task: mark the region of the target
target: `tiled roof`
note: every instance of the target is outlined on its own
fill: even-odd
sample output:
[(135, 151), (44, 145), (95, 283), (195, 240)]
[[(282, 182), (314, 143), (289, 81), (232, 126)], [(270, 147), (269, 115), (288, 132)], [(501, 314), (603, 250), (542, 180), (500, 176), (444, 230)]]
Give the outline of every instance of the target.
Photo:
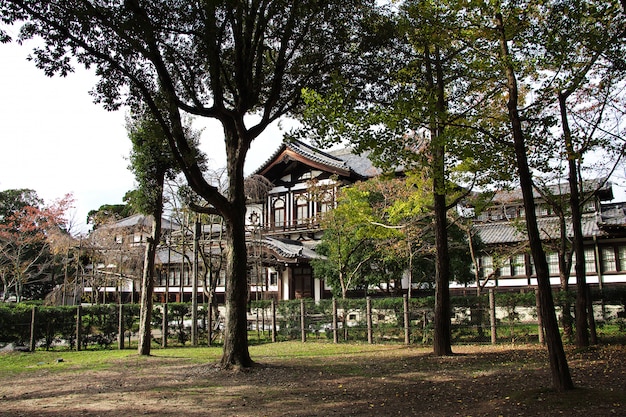
[[(135, 226), (139, 226), (152, 227), (152, 216), (138, 213), (127, 217), (115, 222), (102, 225), (99, 229), (115, 229), (130, 228)], [(163, 218), (162, 221), (162, 229), (170, 229), (173, 223), (168, 220)]]
[(349, 169), (348, 165), (341, 159), (324, 152), (302, 142), (297, 140), (291, 140), (287, 141), (283, 141), (281, 145), (268, 159), (268, 160), (255, 170), (253, 174), (257, 174), (262, 171), (283, 152), (288, 149), (312, 161), (333, 167), (345, 170)]
[(288, 259), (318, 259), (322, 257), (316, 253), (316, 252), (297, 241), (280, 239), (266, 237), (262, 239), (262, 244), (267, 248), (277, 253), (281, 257)]
[[(521, 242), (527, 239), (525, 224), (522, 218), (519, 222), (508, 222), (478, 223), (474, 224), (473, 229), (477, 232), (484, 244), (508, 244)], [(554, 217), (538, 218), (538, 225), (542, 240), (559, 239), (560, 236), (558, 218)], [(598, 224), (599, 218), (594, 214), (583, 215), (582, 222), (583, 236), (587, 238), (595, 236), (601, 236), (605, 234), (600, 228)], [(571, 222), (567, 222), (567, 233), (568, 237), (572, 237)]]
[(371, 178), (378, 175), (382, 172), (379, 168), (375, 167), (369, 158), (367, 153), (359, 154), (360, 155), (355, 154), (351, 148), (345, 148), (329, 152), (330, 154), (343, 160), (353, 171), (362, 176), (367, 178)]
[(345, 171), (354, 173), (361, 177), (370, 178), (380, 173), (380, 170), (374, 167), (371, 161), (366, 154), (356, 155), (351, 148), (346, 148), (325, 152), (303, 142), (296, 140), (290, 140), (282, 142), (282, 144), (267, 161), (254, 171), (254, 174), (258, 174), (269, 166), (273, 162), (285, 151), (289, 150), (315, 163)]
[[(588, 180), (583, 183), (586, 190), (596, 190), (597, 195), (602, 195), (604, 200), (609, 200), (613, 198), (611, 182), (601, 180)], [(516, 201), (522, 201), (523, 199), (522, 193), (520, 187), (513, 190), (498, 191), (494, 196), (493, 201), (496, 203), (504, 203), (504, 204)], [(570, 187), (568, 182), (550, 185), (546, 187), (548, 192), (554, 195), (568, 195), (570, 192)], [(537, 190), (533, 188), (533, 196), (536, 198), (541, 198), (541, 196)], [(598, 188), (598, 187), (602, 181), (602, 187)]]

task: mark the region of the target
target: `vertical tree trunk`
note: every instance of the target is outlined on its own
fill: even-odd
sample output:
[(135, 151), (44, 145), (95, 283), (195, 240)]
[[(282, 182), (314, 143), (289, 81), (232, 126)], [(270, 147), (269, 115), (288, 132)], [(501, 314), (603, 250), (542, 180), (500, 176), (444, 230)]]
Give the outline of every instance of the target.
[(514, 142), (515, 153), (526, 218), (526, 225), (530, 247), (536, 270), (538, 292), (541, 312), (545, 330), (545, 337), (548, 350), (553, 386), (556, 391), (563, 391), (573, 389), (573, 385), (559, 332), (551, 289), (548, 266), (537, 223), (532, 184), (532, 176), (528, 164), (525, 139), (518, 110), (518, 91), (516, 78), (509, 53), (502, 15), (497, 12), (496, 23), (500, 47), (500, 57), (503, 63), (507, 79), (507, 87), (509, 95), (507, 106)]
[(434, 354), (440, 356), (452, 354), (451, 343), (451, 331), (449, 289), (450, 274), (447, 229), (446, 184), (445, 171), (445, 145), (444, 128), (446, 108), (443, 72), (438, 47), (434, 51), (434, 58), (430, 54), (429, 48), (426, 44), (424, 55), (426, 66), (426, 75), (428, 87), (434, 96), (433, 109), (433, 116), (429, 123), (429, 127), (431, 135), (430, 152), (431, 160), (431, 175), (433, 182), (435, 243), (436, 254), (435, 265), (435, 309), (434, 332)]
[(151, 343), (151, 321), (153, 305), (154, 282), (156, 273), (155, 262), (157, 248), (160, 240), (162, 221), (162, 185), (164, 180), (164, 176), (160, 178), (161, 190), (154, 208), (152, 224), (152, 235), (148, 238), (145, 252), (144, 265), (142, 277), (140, 304), (140, 319), (139, 328), (138, 355), (150, 355)]
[[(226, 237), (227, 245), (225, 253), (226, 261), (226, 274), (227, 280), (225, 294), (226, 304), (223, 355), (221, 359), (221, 367), (228, 368), (232, 366), (249, 367), (253, 364), (248, 351), (247, 326), (247, 312), (246, 308), (248, 291), (247, 284), (247, 265), (246, 260), (247, 252), (245, 240), (245, 232), (243, 222), (244, 217), (243, 213), (239, 216), (233, 216), (233, 222), (226, 222)], [(244, 206), (239, 210), (246, 210)]]
[(193, 245), (192, 282), (192, 307), (191, 341), (192, 346), (198, 346), (198, 285), (199, 270), (198, 272), (199, 241), (201, 233), (201, 224), (197, 214), (194, 223)]
[(576, 346), (583, 347), (589, 346), (588, 316), (587, 313), (588, 308), (586, 295), (587, 287), (585, 269), (584, 249), (582, 227), (581, 198), (579, 190), (577, 159), (573, 144), (567, 116), (567, 110), (566, 103), (567, 95), (559, 93), (558, 97), (563, 128), (564, 138), (568, 161), (568, 179), (570, 190), (570, 201), (572, 221), (574, 251), (576, 255), (575, 269), (577, 293), (576, 302)]

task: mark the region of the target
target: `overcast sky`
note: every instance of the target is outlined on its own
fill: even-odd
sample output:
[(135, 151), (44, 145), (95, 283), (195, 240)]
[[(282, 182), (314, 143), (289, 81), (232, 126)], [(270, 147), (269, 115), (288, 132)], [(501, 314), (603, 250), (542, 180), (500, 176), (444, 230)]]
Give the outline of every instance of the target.
[[(74, 221), (84, 229), (87, 212), (106, 204), (122, 203), (123, 195), (134, 186), (134, 177), (127, 167), (130, 144), (125, 127), (125, 111), (108, 112), (94, 102), (88, 93), (95, 83), (95, 76), (80, 67), (66, 78), (56, 77), (50, 78), (26, 59), (31, 50), (27, 47), (14, 44), (0, 44), (0, 190), (23, 188), (34, 189), (47, 203), (73, 192), (76, 207), (73, 211)], [(283, 133), (276, 124), (270, 128), (252, 145), (245, 170), (249, 172), (260, 166), (281, 144)], [(224, 167), (223, 135), (218, 123), (204, 124), (199, 121), (197, 127), (203, 127), (202, 147), (212, 161), (212, 169)]]

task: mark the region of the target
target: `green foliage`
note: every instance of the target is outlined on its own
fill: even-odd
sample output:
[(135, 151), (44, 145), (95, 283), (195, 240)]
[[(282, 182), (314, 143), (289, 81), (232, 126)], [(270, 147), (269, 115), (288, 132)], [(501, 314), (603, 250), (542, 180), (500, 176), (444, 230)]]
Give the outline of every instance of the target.
[(131, 204), (103, 204), (96, 210), (89, 211), (87, 215), (87, 223), (92, 225), (94, 230), (105, 224), (125, 218), (130, 216), (136, 212)]
[(36, 191), (29, 189), (9, 189), (0, 192), (0, 222), (3, 223), (13, 214), (20, 211), (25, 207), (29, 206), (34, 207), (41, 207), (44, 203), (42, 199), (38, 197)]

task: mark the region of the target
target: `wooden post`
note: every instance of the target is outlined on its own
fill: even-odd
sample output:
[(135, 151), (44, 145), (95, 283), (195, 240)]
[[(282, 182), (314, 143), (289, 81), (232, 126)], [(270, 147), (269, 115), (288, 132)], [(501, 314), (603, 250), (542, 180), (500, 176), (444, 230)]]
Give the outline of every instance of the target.
[(366, 311), (367, 331), (368, 343), (373, 345), (372, 315), (371, 300), (370, 296), (366, 297)]
[(494, 291), (491, 287), (489, 290), (489, 301), (490, 315), (491, 337), (491, 343), (496, 345), (497, 341), (497, 332), (496, 322), (495, 301)]
[[(168, 305), (167, 300), (163, 305), (161, 330), (162, 334), (162, 348), (167, 348), (168, 330)], [(209, 346), (210, 344), (210, 336), (211, 328), (210, 321), (208, 326), (209, 338)], [(209, 316), (210, 319), (210, 313)]]
[(338, 343), (338, 331), (337, 324), (338, 326), (337, 313), (337, 303), (336, 298), (332, 298), (332, 313), (333, 319), (332, 317), (333, 323), (333, 341), (335, 344)]
[(34, 353), (36, 346), (36, 334), (35, 336), (36, 330), (35, 331), (36, 321), (36, 314), (37, 308), (38, 307), (34, 306), (32, 307), (31, 322), (30, 343), (30, 351)]
[(590, 344), (595, 345), (598, 343), (597, 332), (594, 313), (593, 307), (593, 303), (591, 294), (591, 290), (589, 284), (587, 284), (586, 289), (586, 301), (588, 308), (588, 321), (590, 333)]
[(121, 303), (119, 304), (118, 325), (118, 349), (123, 351), (124, 347), (124, 313), (123, 304)]
[(301, 299), (300, 302), (300, 318), (301, 336), (301, 340), (303, 343), (306, 342), (306, 327), (305, 306), (304, 299)]
[(79, 305), (77, 305), (76, 318), (76, 333), (75, 331), (76, 339), (76, 350), (79, 351), (81, 350), (82, 338), (82, 307), (79, 303)]
[(259, 312), (258, 305), (256, 309), (255, 308), (256, 316), (256, 324), (257, 340), (260, 345), (261, 339), (259, 325)]
[(409, 308), (408, 295), (404, 293), (403, 298), (404, 321), (404, 334), (405, 344), (408, 345), (410, 344), (410, 319)]
[(535, 288), (536, 302), (537, 315), (538, 323), (538, 342), (543, 345), (545, 344), (545, 338), (543, 322), (543, 317), (542, 315), (538, 287), (536, 290)]
[(272, 342), (276, 342), (277, 339), (276, 334), (276, 304), (274, 299), (272, 299), (271, 302), (271, 338)]

